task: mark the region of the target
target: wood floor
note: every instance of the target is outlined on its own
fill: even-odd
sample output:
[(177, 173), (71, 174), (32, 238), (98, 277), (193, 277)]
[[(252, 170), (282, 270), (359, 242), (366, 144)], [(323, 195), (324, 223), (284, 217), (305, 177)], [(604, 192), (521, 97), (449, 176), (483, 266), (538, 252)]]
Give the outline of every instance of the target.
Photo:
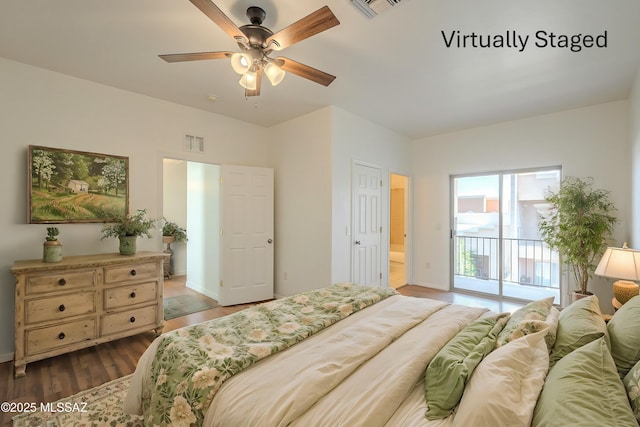
[[(27, 364), (26, 377), (14, 379), (12, 362), (0, 363), (0, 402), (49, 403), (129, 374), (133, 372), (139, 358), (154, 338), (154, 334), (151, 332), (122, 339), (63, 355)], [(397, 289), (401, 294), (434, 299), (473, 306), (482, 306), (498, 312), (516, 310), (519, 306), (498, 301), (473, 297), (411, 285), (407, 285)], [(192, 324), (224, 316), (249, 307), (251, 304), (228, 307), (219, 307), (166, 321), (164, 332)], [(165, 281), (164, 296), (168, 297), (186, 294), (200, 295), (184, 286), (184, 277), (174, 277)], [(0, 413), (0, 427), (11, 427), (11, 417), (16, 414)]]

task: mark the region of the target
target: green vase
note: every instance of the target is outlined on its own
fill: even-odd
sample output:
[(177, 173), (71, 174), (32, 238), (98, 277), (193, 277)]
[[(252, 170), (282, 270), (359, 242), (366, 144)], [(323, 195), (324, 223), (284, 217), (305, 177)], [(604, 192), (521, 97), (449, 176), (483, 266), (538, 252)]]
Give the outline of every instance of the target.
[(120, 242), (119, 249), (120, 254), (125, 255), (135, 255), (136, 251), (137, 236), (120, 236), (119, 238)]
[(45, 241), (43, 249), (43, 262), (58, 262), (62, 260), (62, 250), (63, 246), (60, 242), (56, 241)]

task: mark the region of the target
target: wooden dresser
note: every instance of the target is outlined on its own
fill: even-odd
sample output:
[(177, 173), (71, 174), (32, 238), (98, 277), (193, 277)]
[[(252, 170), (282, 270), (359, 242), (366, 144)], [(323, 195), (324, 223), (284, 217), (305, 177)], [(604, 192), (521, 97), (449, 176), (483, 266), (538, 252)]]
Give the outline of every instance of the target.
[(11, 269), (16, 278), (15, 301), (15, 340), (14, 377), (24, 376), (27, 363), (147, 331), (152, 330), (159, 335), (163, 328), (163, 263), (168, 254), (151, 252), (140, 252), (135, 255), (105, 254), (64, 257), (62, 261), (54, 263), (45, 263), (40, 260), (16, 261)]

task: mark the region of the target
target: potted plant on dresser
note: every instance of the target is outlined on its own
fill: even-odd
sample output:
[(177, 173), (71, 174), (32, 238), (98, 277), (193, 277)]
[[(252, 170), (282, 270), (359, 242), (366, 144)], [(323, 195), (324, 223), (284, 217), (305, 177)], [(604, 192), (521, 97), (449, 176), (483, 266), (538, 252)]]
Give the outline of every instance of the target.
[(610, 200), (608, 191), (593, 188), (593, 178), (586, 178), (566, 177), (561, 183), (557, 191), (549, 191), (544, 200), (550, 205), (548, 210), (540, 214), (538, 226), (542, 240), (552, 249), (557, 250), (561, 257), (561, 261), (570, 267), (575, 283), (578, 287), (573, 294), (573, 301), (587, 295), (591, 295), (587, 288), (588, 282), (592, 276), (596, 266), (595, 264), (605, 251), (617, 220), (613, 214), (616, 209)]
[(176, 242), (180, 243), (189, 241), (188, 240), (186, 229), (183, 228), (173, 221), (167, 220), (163, 218), (165, 222), (162, 229), (163, 239), (163, 243), (166, 244), (166, 248), (163, 253), (169, 253), (169, 258), (165, 259), (164, 272), (165, 277), (170, 278), (173, 273), (174, 275), (173, 255), (173, 251), (171, 247), (172, 243)]
[(56, 227), (47, 227), (47, 234), (46, 239), (43, 246), (43, 262), (56, 262), (61, 261), (62, 257), (62, 244), (58, 241), (59, 229)]
[(121, 255), (132, 255), (136, 253), (137, 243), (137, 237), (143, 237), (152, 238), (150, 231), (156, 224), (156, 220), (146, 218), (147, 209), (138, 209), (135, 214), (130, 214), (115, 218), (113, 222), (103, 226), (101, 231), (102, 235), (101, 239), (112, 237), (116, 237), (120, 240), (119, 251)]

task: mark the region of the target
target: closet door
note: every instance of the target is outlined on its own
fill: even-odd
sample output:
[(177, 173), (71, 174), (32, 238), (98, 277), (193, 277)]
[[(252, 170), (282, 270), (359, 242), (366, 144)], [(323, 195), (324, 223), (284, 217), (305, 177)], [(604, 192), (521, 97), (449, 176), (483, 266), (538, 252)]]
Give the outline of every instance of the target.
[(376, 167), (358, 164), (354, 164), (352, 181), (353, 219), (353, 246), (352, 281), (357, 284), (376, 286), (382, 286), (382, 271), (381, 267), (382, 251), (381, 203), (382, 193), (381, 187), (382, 183), (382, 170)]
[(273, 169), (267, 168), (223, 165), (221, 171), (221, 239), (222, 255), (219, 300), (220, 305), (225, 306), (272, 299), (274, 295), (274, 231), (274, 198)]

